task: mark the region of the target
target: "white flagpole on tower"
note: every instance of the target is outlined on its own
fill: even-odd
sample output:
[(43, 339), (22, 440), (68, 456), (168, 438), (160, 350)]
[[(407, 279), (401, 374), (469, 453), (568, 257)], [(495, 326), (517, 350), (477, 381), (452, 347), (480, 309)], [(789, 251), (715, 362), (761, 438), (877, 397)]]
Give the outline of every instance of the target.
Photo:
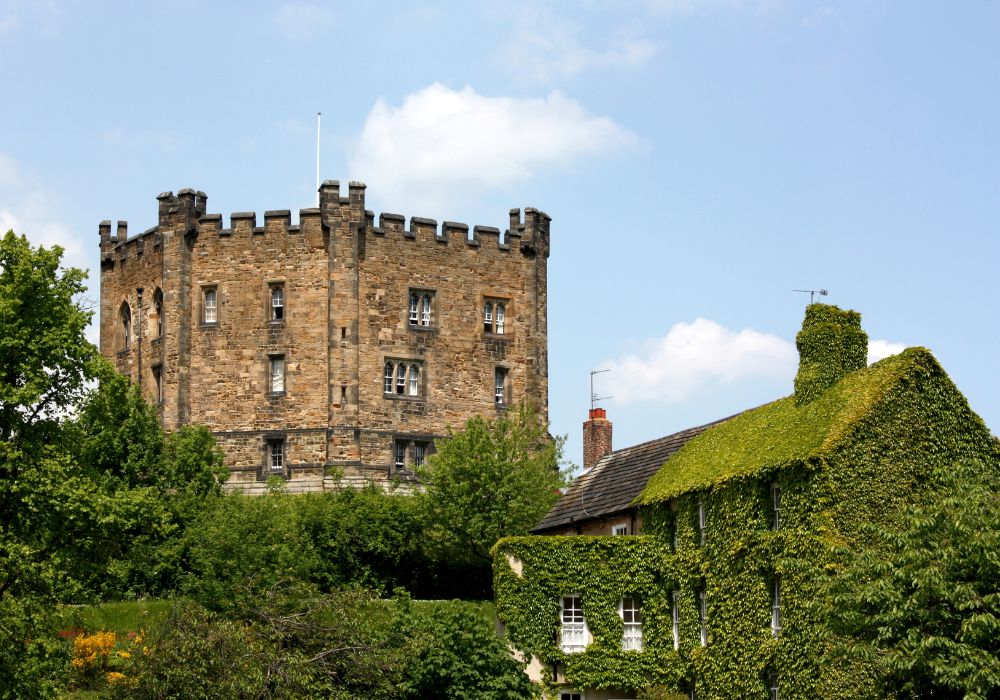
[(317, 130), (316, 153), (316, 203), (318, 207), (320, 203), (319, 195), (320, 181), (320, 139), (321, 117), (321, 112), (317, 112)]

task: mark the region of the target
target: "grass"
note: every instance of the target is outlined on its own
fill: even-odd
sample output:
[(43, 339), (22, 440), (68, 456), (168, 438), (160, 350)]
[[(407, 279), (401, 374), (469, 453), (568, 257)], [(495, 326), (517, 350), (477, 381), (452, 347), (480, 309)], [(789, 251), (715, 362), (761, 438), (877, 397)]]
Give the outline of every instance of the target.
[(170, 600), (145, 600), (112, 602), (91, 606), (81, 606), (70, 608), (65, 625), (80, 628), (89, 633), (105, 630), (121, 635), (147, 628), (166, 617), (174, 601)]

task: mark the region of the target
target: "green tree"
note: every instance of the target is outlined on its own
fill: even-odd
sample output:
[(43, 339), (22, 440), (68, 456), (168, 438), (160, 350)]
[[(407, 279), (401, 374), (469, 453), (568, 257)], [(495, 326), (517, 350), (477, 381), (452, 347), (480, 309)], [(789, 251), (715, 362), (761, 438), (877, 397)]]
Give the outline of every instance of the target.
[(490, 624), (468, 603), (453, 601), (446, 604), (436, 604), (425, 614), (414, 613), (413, 640), (405, 679), (400, 686), (400, 697), (415, 699), (436, 698), (451, 700), (521, 700), (538, 696), (539, 688), (533, 685), (524, 670), (525, 665), (514, 658), (505, 640), (498, 636)]
[(437, 451), (417, 473), (425, 488), (422, 498), (429, 523), (439, 541), (457, 548), (462, 554), (490, 563), (489, 549), (502, 537), (526, 534), (545, 514), (558, 498), (559, 488), (565, 484), (565, 475), (560, 469), (563, 439), (551, 437), (536, 412), (523, 405), (490, 420), (477, 416), (466, 421), (464, 429), (436, 442)]
[(906, 698), (963, 698), (981, 700), (1000, 698), (1000, 491), (996, 487), (999, 463), (986, 470), (982, 464), (962, 464), (937, 477), (932, 499), (904, 514), (897, 527), (873, 530), (873, 546), (865, 549), (833, 584), (831, 617), (835, 631), (847, 637), (846, 651), (880, 670), (884, 695)]
[(82, 396), (97, 351), (83, 334), (92, 314), (77, 299), (84, 289), (85, 274), (81, 270), (60, 268), (61, 248), (32, 247), (25, 237), (9, 232), (0, 239), (0, 563), (0, 697), (42, 697), (55, 691), (54, 664), (65, 665), (66, 653), (39, 641), (51, 623), (52, 599), (65, 578), (61, 565), (63, 554), (51, 534), (63, 530), (65, 519), (75, 517), (89, 500), (91, 488), (77, 479), (73, 463), (58, 447), (62, 418)]

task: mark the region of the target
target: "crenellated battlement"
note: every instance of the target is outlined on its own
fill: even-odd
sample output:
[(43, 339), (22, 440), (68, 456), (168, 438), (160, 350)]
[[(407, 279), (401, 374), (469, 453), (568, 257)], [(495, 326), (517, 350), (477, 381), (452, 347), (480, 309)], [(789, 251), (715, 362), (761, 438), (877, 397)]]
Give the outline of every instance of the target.
[(364, 224), (366, 234), (388, 238), (395, 237), (416, 242), (425, 241), (446, 246), (463, 244), (469, 248), (489, 247), (502, 251), (519, 251), (526, 255), (542, 254), (547, 258), (549, 250), (549, 216), (535, 208), (510, 209), (508, 227), (503, 232), (494, 226), (474, 225), (445, 220), (439, 224), (436, 219), (412, 216), (408, 220), (401, 214), (386, 212), (379, 214), (377, 226), (374, 212), (364, 209), (366, 184), (355, 181), (349, 182), (347, 197), (341, 196), (340, 181), (326, 180), (319, 189), (320, 207), (299, 209), (299, 224), (292, 225), (291, 210), (265, 210), (262, 225), (258, 225), (257, 212), (240, 211), (229, 214), (229, 226), (225, 227), (223, 214), (206, 214), (207, 194), (186, 187), (175, 193), (167, 191), (157, 195), (159, 224), (130, 239), (127, 234), (127, 223), (119, 220), (116, 235), (111, 235), (111, 220), (102, 221), (99, 227), (102, 264), (144, 253), (147, 243), (157, 246), (162, 244), (164, 232), (190, 237), (209, 235), (224, 237), (260, 237), (300, 234), (311, 220), (333, 229), (337, 220)]

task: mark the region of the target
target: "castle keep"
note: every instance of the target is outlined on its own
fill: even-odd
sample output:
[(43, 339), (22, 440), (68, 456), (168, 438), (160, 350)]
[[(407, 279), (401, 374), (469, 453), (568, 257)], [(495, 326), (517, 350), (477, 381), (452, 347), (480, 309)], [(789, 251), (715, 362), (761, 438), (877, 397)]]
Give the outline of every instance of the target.
[(549, 216), (535, 209), (511, 210), (508, 230), (464, 224), (413, 217), (384, 213), (377, 218), (365, 208), (365, 184), (351, 182), (345, 198), (336, 180), (321, 185), (319, 207), (299, 210), (299, 225), (292, 225), (289, 210), (265, 211), (261, 227), (254, 212), (232, 213), (227, 229), (220, 214), (206, 214), (206, 194), (188, 189), (160, 194), (158, 225), (129, 239), (126, 222), (101, 222), (101, 351), (157, 405), (167, 431), (193, 422), (209, 426), (225, 450), (231, 485), (253, 492), (272, 474), (291, 480), (294, 490), (317, 490), (334, 485), (331, 471), (349, 481), (381, 481), (408, 474), (432, 450), (432, 440), (476, 414), (490, 416), (521, 400), (533, 403), (547, 419), (547, 260), (549, 252)]

